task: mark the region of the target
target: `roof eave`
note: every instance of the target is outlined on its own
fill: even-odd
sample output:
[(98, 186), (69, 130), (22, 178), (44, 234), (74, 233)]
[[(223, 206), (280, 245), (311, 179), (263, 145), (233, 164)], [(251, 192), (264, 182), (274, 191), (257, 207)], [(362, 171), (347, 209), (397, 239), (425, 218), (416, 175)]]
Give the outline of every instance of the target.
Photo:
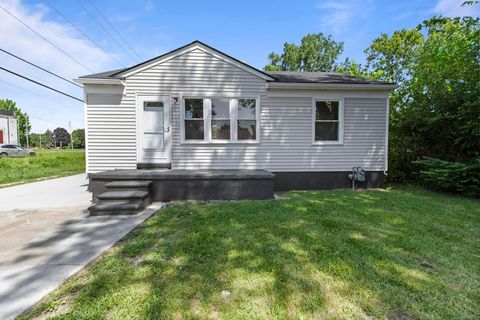
[(75, 78), (77, 79), (73, 79), (73, 81), (82, 85), (89, 84), (96, 84), (115, 85), (124, 85), (124, 80), (123, 80), (119, 78)]
[(351, 89), (374, 90), (394, 90), (397, 86), (394, 84), (355, 84), (323, 83), (292, 83), (272, 82), (267, 83), (267, 89), (329, 89), (333, 89), (344, 90)]

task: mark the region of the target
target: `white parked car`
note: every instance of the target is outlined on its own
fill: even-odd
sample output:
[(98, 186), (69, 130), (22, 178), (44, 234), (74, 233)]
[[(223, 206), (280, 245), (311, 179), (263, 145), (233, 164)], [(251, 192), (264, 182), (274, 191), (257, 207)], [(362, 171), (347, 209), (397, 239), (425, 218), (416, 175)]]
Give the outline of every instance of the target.
[(27, 149), (17, 145), (7, 144), (1, 144), (0, 147), (0, 158), (7, 157), (16, 157), (29, 156), (33, 156), (35, 155), (35, 151), (31, 149)]

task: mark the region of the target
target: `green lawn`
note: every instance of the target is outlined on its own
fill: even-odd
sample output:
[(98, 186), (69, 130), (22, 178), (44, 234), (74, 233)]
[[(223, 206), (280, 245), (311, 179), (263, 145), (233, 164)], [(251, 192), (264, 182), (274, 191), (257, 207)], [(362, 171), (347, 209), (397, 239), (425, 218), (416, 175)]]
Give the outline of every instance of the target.
[(31, 156), (19, 158), (4, 158), (0, 159), (0, 186), (15, 183), (21, 183), (46, 178), (65, 176), (85, 172), (85, 155), (84, 150), (38, 150), (36, 156)]
[(56, 319), (378, 319), (480, 319), (480, 203), (476, 200), (437, 194), (412, 187), (394, 187), (386, 191), (376, 190), (354, 192), (347, 190), (283, 193), (283, 200), (175, 204), (152, 217), (86, 269), (70, 279), (28, 313), (21, 315), (21, 319), (52, 317)]

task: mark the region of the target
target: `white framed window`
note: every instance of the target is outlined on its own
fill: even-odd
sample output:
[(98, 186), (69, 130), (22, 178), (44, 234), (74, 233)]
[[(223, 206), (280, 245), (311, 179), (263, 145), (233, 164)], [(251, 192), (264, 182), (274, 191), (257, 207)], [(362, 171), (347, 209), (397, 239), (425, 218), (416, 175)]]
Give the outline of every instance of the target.
[(343, 99), (314, 99), (312, 108), (313, 114), (312, 139), (314, 144), (343, 144)]
[(257, 135), (257, 99), (237, 99), (237, 139), (243, 141), (257, 141)]
[(181, 109), (182, 117), (182, 143), (258, 143), (260, 130), (259, 125), (259, 97), (246, 97), (234, 98), (217, 96), (203, 97), (184, 96), (182, 100), (182, 105)]
[(210, 103), (211, 107), (210, 119), (211, 137), (212, 140), (219, 140), (228, 141), (232, 139), (231, 136), (231, 99), (225, 98), (212, 98)]
[(204, 99), (198, 98), (185, 98), (184, 101), (183, 115), (184, 129), (184, 140), (203, 141), (205, 138), (205, 112)]

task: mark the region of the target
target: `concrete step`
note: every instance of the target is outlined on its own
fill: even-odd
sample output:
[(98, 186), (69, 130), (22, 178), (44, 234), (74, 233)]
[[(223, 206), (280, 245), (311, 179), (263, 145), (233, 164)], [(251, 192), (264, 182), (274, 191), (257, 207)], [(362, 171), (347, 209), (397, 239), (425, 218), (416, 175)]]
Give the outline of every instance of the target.
[(148, 191), (134, 190), (115, 190), (113, 191), (107, 191), (98, 195), (98, 199), (101, 201), (106, 200), (142, 200), (150, 196)]
[(131, 215), (136, 214), (144, 209), (145, 205), (142, 203), (138, 203), (126, 201), (109, 201), (107, 202), (100, 202), (90, 207), (89, 206), (89, 211), (90, 215), (94, 216), (105, 215)]
[(114, 191), (107, 191), (98, 195), (99, 202), (122, 201), (133, 203), (138, 203), (142, 204), (146, 206), (151, 203), (151, 199), (149, 191), (129, 190), (116, 190)]
[(106, 183), (105, 186), (108, 191), (113, 190), (135, 190), (148, 191), (150, 190), (152, 185), (152, 181), (146, 180), (128, 180), (124, 181), (114, 181)]

